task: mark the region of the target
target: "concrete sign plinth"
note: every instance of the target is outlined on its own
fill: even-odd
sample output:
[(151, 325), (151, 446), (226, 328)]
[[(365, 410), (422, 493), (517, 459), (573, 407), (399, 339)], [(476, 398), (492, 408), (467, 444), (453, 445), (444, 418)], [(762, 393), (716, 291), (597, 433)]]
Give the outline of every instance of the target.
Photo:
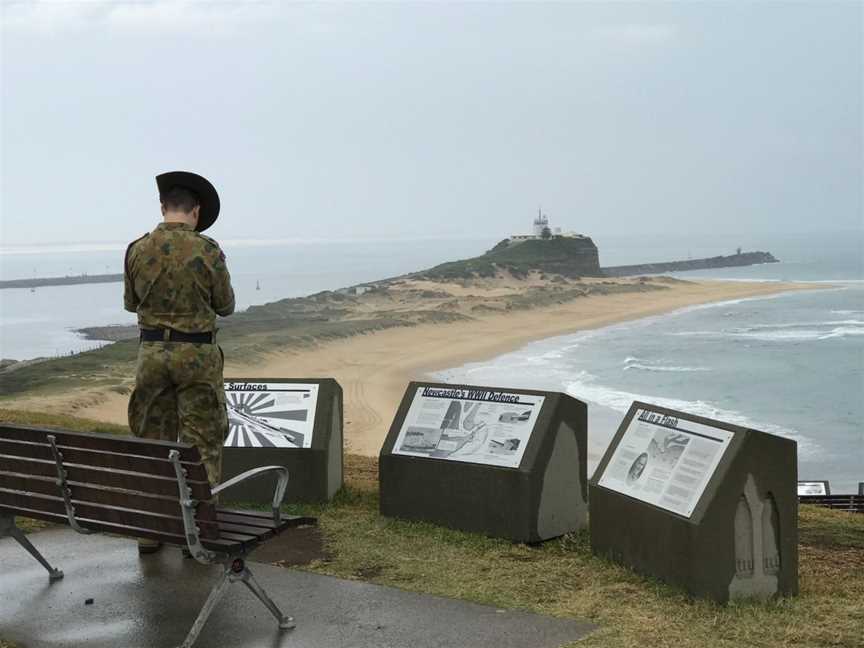
[(589, 484), (591, 550), (648, 575), (682, 587), (692, 595), (722, 602), (738, 598), (794, 595), (798, 593), (797, 470), (796, 442), (781, 437), (636, 401), (631, 407)]
[(385, 516), (436, 523), (448, 527), (523, 542), (539, 542), (585, 527), (587, 508), (587, 406), (583, 403), (562, 393), (540, 391), (412, 382), (407, 389), (379, 457), (380, 511)]
[[(331, 499), (343, 485), (343, 410), (342, 389), (334, 379), (263, 379), (232, 378), (224, 380), (229, 422), (229, 429), (223, 450), (223, 481), (252, 468), (269, 465), (280, 465), (288, 468), (290, 477), (285, 502), (325, 502)], [(225, 500), (267, 503), (272, 501), (274, 485), (272, 480), (263, 477), (244, 482), (226, 491)]]

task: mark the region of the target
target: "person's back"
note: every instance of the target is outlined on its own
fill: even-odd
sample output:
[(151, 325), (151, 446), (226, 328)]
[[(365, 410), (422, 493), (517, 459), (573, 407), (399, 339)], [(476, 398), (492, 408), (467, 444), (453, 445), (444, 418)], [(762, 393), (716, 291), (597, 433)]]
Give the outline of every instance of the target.
[[(223, 379), (224, 357), (215, 340), (217, 315), (230, 315), (234, 309), (234, 296), (224, 255), (216, 242), (200, 233), (215, 221), (219, 211), (218, 195), (210, 183), (200, 176), (183, 171), (157, 176), (164, 221), (152, 231), (129, 245), (125, 258), (124, 307), (138, 315), (140, 338), (135, 388), (129, 402), (128, 416), (131, 433), (145, 438), (183, 441), (197, 445), (212, 485), (220, 481), (222, 448), (228, 425)], [(144, 553), (158, 549), (158, 543), (139, 541), (139, 549)]]
[(171, 329), (188, 333), (215, 331), (216, 315), (228, 316), (234, 311), (234, 298), (224, 256), (216, 242), (193, 229), (188, 223), (160, 223), (153, 231), (132, 244), (126, 258), (127, 276), (132, 277), (132, 289), (126, 292), (126, 309), (137, 313), (139, 326), (143, 329)]

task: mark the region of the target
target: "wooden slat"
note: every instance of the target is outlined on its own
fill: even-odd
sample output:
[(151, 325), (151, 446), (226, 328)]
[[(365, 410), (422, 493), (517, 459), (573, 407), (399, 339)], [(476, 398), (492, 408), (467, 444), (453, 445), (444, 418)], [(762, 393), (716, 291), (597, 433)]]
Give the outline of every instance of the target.
[(265, 511), (258, 509), (235, 509), (237, 508), (219, 506), (217, 509), (218, 514), (223, 515), (234, 515), (248, 517), (270, 517), (272, 520), (272, 514), (269, 510)]
[(269, 529), (278, 534), (288, 528), (293, 528), (301, 526), (313, 526), (318, 524), (317, 518), (305, 516), (289, 516), (283, 515), (278, 526), (274, 523), (271, 512), (267, 511), (239, 509), (216, 507), (217, 520), (221, 526), (224, 523), (239, 524), (257, 528)]
[[(185, 532), (182, 520), (179, 516), (169, 516), (127, 508), (82, 502), (72, 499), (77, 518), (86, 519), (117, 525), (151, 530), (160, 533), (183, 536)], [(0, 505), (25, 508), (57, 514), (65, 515), (65, 505), (61, 497), (48, 495), (28, 494), (0, 488)], [(199, 519), (200, 536), (213, 539), (219, 538), (219, 530), (214, 522)]]
[(220, 537), (226, 537), (228, 533), (241, 534), (256, 538), (259, 542), (272, 537), (276, 534), (273, 529), (268, 529), (261, 527), (254, 527), (246, 525), (228, 523), (220, 520), (218, 523)]
[[(158, 495), (179, 496), (176, 478), (153, 476), (140, 473), (98, 468), (89, 468), (76, 465), (65, 466), (68, 480), (83, 484), (111, 487)], [(28, 460), (4, 455), (0, 455), (0, 471), (57, 478), (56, 464), (52, 461), (34, 459)], [(188, 481), (193, 498), (205, 501), (211, 499), (210, 486), (206, 481)]]
[[(179, 499), (176, 493), (173, 497), (140, 493), (133, 491), (68, 482), (74, 500), (76, 501), (128, 508), (165, 515), (181, 516)], [(19, 492), (23, 494), (30, 493), (55, 496), (62, 496), (55, 478), (0, 472), (0, 488)], [(195, 515), (203, 522), (211, 522), (215, 520), (215, 508), (207, 503), (198, 504), (199, 515)]]
[(217, 519), (219, 523), (246, 525), (263, 529), (274, 529), (276, 525), (270, 513), (267, 517), (237, 515), (225, 513), (221, 510), (217, 508)]
[(219, 536), (222, 540), (236, 542), (247, 546), (259, 543), (259, 538), (254, 535), (242, 533), (237, 533), (226, 531)]
[[(264, 511), (257, 509), (238, 509), (230, 507), (217, 506), (217, 514), (219, 517), (229, 515), (242, 516), (246, 518), (254, 518), (272, 521), (272, 512), (269, 510)], [(295, 525), (317, 525), (317, 518), (305, 516), (287, 516), (283, 515), (282, 519), (290, 519)]]
[(70, 447), (108, 452), (122, 453), (147, 457), (166, 458), (171, 449), (179, 450), (182, 460), (192, 463), (200, 463), (201, 459), (198, 449), (188, 444), (142, 439), (130, 436), (93, 433), (82, 433), (20, 425), (0, 424), (0, 439), (37, 442), (47, 442), (46, 437), (50, 434), (55, 436), (58, 444)]
[[(162, 459), (120, 453), (88, 450), (62, 445), (58, 445), (64, 464), (76, 464), (94, 467), (109, 468), (166, 477), (175, 477), (174, 467), (166, 455)], [(28, 442), (0, 439), (0, 455), (54, 461), (52, 449), (47, 443)], [(189, 479), (206, 481), (206, 470), (202, 463), (183, 462)]]
[[(127, 537), (142, 538), (147, 538), (178, 546), (186, 546), (185, 536), (179, 535), (162, 533), (151, 530), (102, 522), (86, 519), (81, 519), (82, 525), (89, 530), (111, 533)], [(0, 512), (46, 521), (62, 525), (67, 524), (66, 516), (22, 507), (11, 506), (0, 504)], [(205, 548), (215, 551), (221, 551), (229, 553), (236, 553), (244, 545), (240, 542), (218, 538), (219, 539), (202, 539), (202, 544)]]

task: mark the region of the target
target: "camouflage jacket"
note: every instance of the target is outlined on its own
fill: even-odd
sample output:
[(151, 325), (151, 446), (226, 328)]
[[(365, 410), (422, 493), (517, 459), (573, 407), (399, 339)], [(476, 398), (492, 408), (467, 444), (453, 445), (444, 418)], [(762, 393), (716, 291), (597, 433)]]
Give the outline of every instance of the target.
[(215, 241), (195, 231), (191, 226), (179, 223), (161, 223), (152, 232), (133, 242), (127, 248), (125, 262), (124, 306), (126, 310), (137, 313), (139, 326), (143, 328), (169, 328), (188, 333), (214, 331), (216, 315), (227, 316), (234, 312), (235, 300), (224, 255)]

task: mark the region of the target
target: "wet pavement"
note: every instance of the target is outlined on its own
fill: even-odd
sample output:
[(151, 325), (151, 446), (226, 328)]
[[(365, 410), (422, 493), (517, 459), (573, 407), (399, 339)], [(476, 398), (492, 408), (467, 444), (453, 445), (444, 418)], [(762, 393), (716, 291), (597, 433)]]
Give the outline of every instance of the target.
[[(181, 644), (222, 569), (183, 559), (178, 549), (166, 549), (154, 555), (140, 558), (133, 540), (98, 535), (82, 536), (68, 529), (50, 529), (29, 536), (48, 561), (65, 572), (65, 579), (49, 585), (47, 572), (11, 538), (0, 539), (0, 638), (19, 642), (28, 648), (171, 648)], [(486, 646), (501, 648), (554, 648), (582, 638), (594, 628), (590, 624), (483, 606), (451, 599), (416, 594), (384, 587), (249, 562), (254, 575), (284, 612), (296, 618), (295, 630), (279, 631), (275, 620), (250, 592), (239, 583), (231, 586), (200, 634), (196, 648), (468, 648)]]

